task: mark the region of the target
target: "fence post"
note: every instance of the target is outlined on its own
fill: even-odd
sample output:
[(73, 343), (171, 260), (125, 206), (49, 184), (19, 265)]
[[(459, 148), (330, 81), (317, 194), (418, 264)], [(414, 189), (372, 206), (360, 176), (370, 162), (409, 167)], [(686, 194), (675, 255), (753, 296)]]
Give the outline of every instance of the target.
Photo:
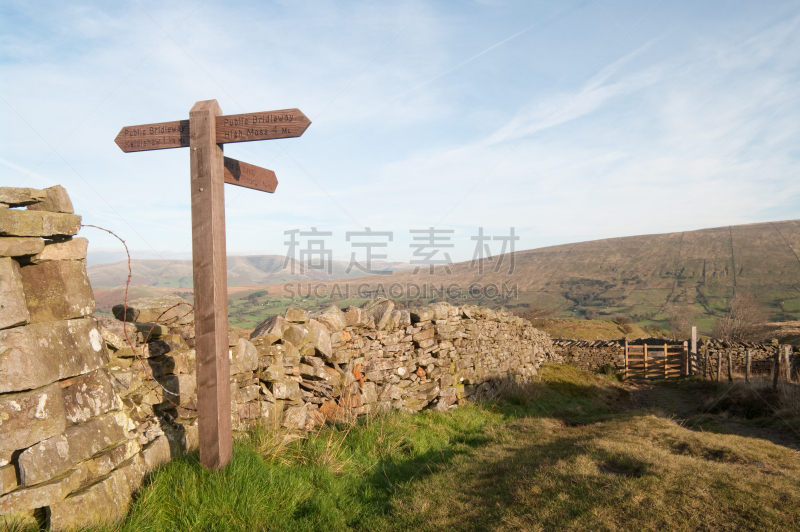
[(683, 343), (683, 349), (684, 367), (682, 368), (684, 372), (684, 376), (691, 376), (691, 354), (688, 349), (688, 344), (685, 340)]
[(772, 383), (773, 389), (777, 388), (780, 373), (781, 359), (781, 350), (779, 346), (775, 353), (774, 358), (773, 381)]
[(664, 352), (663, 373), (663, 377), (666, 381), (667, 377), (668, 357), (668, 348), (666, 342), (663, 347), (664, 347)]
[(709, 355), (708, 348), (707, 345), (704, 351), (703, 373), (704, 378), (709, 378), (710, 373), (709, 368)]
[(691, 337), (691, 353), (689, 356), (690, 359), (688, 367), (688, 373), (690, 376), (693, 372), (691, 361), (692, 355), (693, 355), (695, 359), (698, 359), (697, 352), (697, 326), (692, 326)]
[(647, 361), (647, 355), (648, 347), (646, 343), (643, 346), (643, 354), (644, 374), (644, 378), (646, 381), (648, 376)]
[(745, 363), (745, 379), (746, 383), (750, 383), (751, 369), (751, 360), (752, 362), (751, 350), (747, 349), (745, 357), (746, 358)]
[(628, 378), (629, 374), (628, 365), (629, 364), (628, 359), (628, 343), (627, 338), (625, 338), (624, 343), (624, 354), (625, 374), (624, 372), (625, 378)]
[(733, 383), (732, 370), (732, 354), (729, 350), (727, 359), (728, 373), (728, 379), (729, 383)]
[(719, 382), (721, 377), (722, 355), (721, 351), (717, 350), (717, 364), (716, 381)]
[(789, 345), (784, 345), (784, 361), (785, 371), (784, 369), (785, 376), (785, 380), (790, 383), (791, 379), (791, 374), (790, 353), (793, 348)]

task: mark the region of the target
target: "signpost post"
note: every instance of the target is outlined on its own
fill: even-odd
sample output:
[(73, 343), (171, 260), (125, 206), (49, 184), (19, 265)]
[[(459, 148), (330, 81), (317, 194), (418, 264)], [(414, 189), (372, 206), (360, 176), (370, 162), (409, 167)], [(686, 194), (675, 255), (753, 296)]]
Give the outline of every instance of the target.
[(192, 246), (197, 368), (197, 382), (200, 461), (207, 469), (218, 470), (224, 468), (232, 457), (232, 440), (230, 402), (224, 196), (224, 182), (271, 193), (277, 189), (277, 179), (273, 171), (223, 156), (223, 144), (227, 143), (295, 137), (301, 136), (310, 124), (310, 120), (297, 109), (224, 116), (216, 100), (197, 101), (190, 111), (188, 120), (124, 127), (114, 140), (124, 153), (183, 147), (190, 147), (192, 227)]

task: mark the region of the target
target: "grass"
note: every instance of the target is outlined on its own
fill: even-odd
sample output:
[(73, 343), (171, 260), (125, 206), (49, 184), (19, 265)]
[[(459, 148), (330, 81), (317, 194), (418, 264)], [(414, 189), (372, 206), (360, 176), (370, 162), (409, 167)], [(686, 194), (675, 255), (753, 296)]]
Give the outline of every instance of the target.
[(722, 433), (743, 433), (755, 434), (766, 429), (786, 433), (786, 437), (781, 439), (800, 438), (800, 385), (780, 380), (777, 388), (773, 389), (771, 376), (752, 376), (750, 385), (746, 383), (743, 375), (734, 374), (732, 383), (724, 379), (719, 382), (697, 379), (688, 379), (678, 382), (663, 383), (662, 386), (678, 387), (685, 394), (692, 394), (700, 406), (699, 411), (687, 416), (687, 425), (700, 430), (709, 430)]
[(631, 339), (652, 337), (652, 333), (635, 324), (629, 324), (629, 333), (625, 331), (617, 322), (608, 320), (594, 320), (559, 318), (536, 319), (533, 326), (547, 333), (553, 338), (567, 338), (593, 341), (598, 340), (617, 340), (624, 337)]
[[(288, 439), (281, 434), (257, 428), (235, 444), (234, 460), (222, 473), (209, 473), (199, 465), (196, 454), (167, 464), (153, 473), (123, 522), (100, 529), (106, 531), (252, 531), (257, 530), (338, 531), (449, 530), (462, 531), (507, 530), (797, 530), (800, 525), (800, 458), (795, 450), (760, 439), (688, 429), (659, 408), (635, 408), (635, 388), (610, 376), (590, 374), (569, 366), (545, 364), (539, 382), (493, 403), (467, 405), (444, 414), (425, 410), (418, 414), (388, 413), (354, 423), (338, 423), (302, 439)], [(700, 404), (723, 395), (694, 378), (651, 387)]]

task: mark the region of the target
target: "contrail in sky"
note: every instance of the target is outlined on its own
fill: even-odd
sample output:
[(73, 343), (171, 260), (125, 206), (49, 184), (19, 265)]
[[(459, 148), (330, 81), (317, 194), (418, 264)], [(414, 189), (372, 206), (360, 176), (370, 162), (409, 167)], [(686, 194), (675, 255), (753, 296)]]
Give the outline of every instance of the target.
[(437, 75), (393, 97), (372, 110), (375, 111), (385, 106), (391, 102), (400, 98), (450, 73), (473, 61), (479, 57), (508, 42), (524, 34), (534, 28), (540, 26), (547, 24), (562, 14), (567, 9), (563, 9), (553, 15), (545, 22), (532, 25), (498, 42), (456, 65), (451, 67)]

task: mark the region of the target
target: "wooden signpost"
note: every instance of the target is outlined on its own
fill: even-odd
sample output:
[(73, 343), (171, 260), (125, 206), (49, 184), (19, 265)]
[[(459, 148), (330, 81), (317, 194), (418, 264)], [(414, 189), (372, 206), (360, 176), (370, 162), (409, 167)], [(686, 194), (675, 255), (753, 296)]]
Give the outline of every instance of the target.
[(223, 144), (228, 143), (296, 137), (302, 136), (311, 121), (297, 109), (233, 115), (223, 115), (216, 100), (196, 102), (190, 111), (188, 120), (123, 127), (114, 142), (125, 152), (132, 152), (184, 147), (190, 148), (193, 268), (199, 438), (200, 461), (207, 469), (218, 470), (226, 466), (232, 456), (228, 339), (227, 289), (224, 196), (223, 184), (227, 183), (271, 193), (277, 189), (277, 179), (273, 171), (223, 156)]

